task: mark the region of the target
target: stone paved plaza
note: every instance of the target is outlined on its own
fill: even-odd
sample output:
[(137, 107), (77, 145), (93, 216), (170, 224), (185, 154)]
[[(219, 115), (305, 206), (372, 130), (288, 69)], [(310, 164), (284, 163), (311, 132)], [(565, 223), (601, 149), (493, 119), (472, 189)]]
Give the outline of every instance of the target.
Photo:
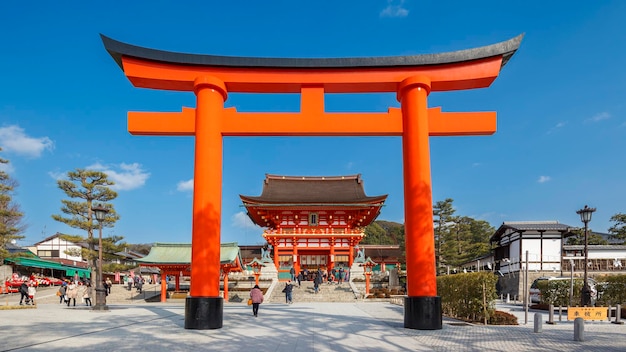
[[(41, 295), (37, 309), (0, 310), (1, 351), (44, 351), (70, 349), (80, 351), (325, 351), (590, 351), (626, 351), (626, 326), (605, 322), (586, 322), (583, 342), (573, 341), (573, 322), (564, 321), (554, 325), (543, 324), (543, 333), (534, 333), (533, 319), (535, 312), (530, 311), (528, 324), (524, 325), (524, 312), (517, 305), (502, 306), (517, 315), (522, 326), (489, 326), (461, 324), (457, 321), (444, 319), (443, 329), (432, 331), (403, 329), (403, 308), (386, 302), (322, 303), (262, 304), (258, 318), (253, 318), (250, 307), (242, 303), (225, 303), (223, 328), (212, 330), (184, 330), (184, 300), (161, 303), (146, 303), (142, 301), (114, 302), (110, 304), (110, 311), (105, 313), (93, 312), (83, 305), (68, 307), (59, 303), (51, 290)], [(0, 304), (15, 304), (16, 296), (2, 295)], [(547, 321), (547, 314), (542, 314), (542, 319)], [(120, 296), (124, 293), (118, 286)]]

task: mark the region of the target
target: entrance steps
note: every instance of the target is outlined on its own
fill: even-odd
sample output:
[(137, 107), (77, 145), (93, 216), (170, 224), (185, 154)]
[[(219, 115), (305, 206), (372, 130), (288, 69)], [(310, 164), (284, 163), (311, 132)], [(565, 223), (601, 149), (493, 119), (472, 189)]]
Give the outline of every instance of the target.
[[(334, 283), (332, 284), (324, 283), (320, 285), (320, 288), (317, 294), (314, 293), (314, 286), (312, 281), (303, 281), (299, 288), (296, 282), (292, 292), (293, 303), (302, 302), (354, 302), (356, 297), (351, 288), (349, 282), (345, 282), (340, 285)], [(287, 282), (278, 282), (270, 297), (265, 299), (265, 303), (285, 303), (285, 294), (281, 292), (286, 283)]]

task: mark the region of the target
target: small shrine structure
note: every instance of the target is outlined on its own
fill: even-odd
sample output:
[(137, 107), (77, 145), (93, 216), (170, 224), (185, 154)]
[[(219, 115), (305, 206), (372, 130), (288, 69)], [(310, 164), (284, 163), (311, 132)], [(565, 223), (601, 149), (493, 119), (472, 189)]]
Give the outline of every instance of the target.
[(286, 280), (292, 267), (298, 272), (305, 269), (312, 272), (318, 269), (331, 269), (335, 267), (351, 268), (354, 260), (354, 249), (365, 235), (364, 228), (377, 218), (388, 195), (369, 196), (365, 194), (361, 175), (337, 176), (281, 176), (268, 174), (265, 179), (261, 196), (240, 196), (250, 218), (256, 224), (265, 228), (263, 235), (273, 250), (273, 260), (280, 278)]
[[(149, 254), (142, 258), (136, 260), (141, 267), (155, 267), (160, 269), (161, 287), (161, 302), (166, 302), (167, 296), (168, 276), (174, 278), (175, 291), (181, 291), (180, 277), (191, 276), (192, 243), (155, 243), (151, 248)], [(220, 247), (220, 266), (224, 284), (224, 298), (228, 301), (228, 272), (239, 272), (243, 271), (243, 265), (237, 243), (232, 243), (222, 243)]]

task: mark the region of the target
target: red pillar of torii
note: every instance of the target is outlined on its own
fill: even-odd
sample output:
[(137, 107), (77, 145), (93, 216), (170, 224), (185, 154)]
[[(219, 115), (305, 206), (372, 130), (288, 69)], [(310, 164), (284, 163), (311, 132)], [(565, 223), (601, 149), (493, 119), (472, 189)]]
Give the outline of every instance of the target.
[[(185, 310), (185, 329), (214, 329), (223, 327), (223, 300), (219, 297), (222, 164), (222, 136), (402, 136), (407, 274), (407, 296), (405, 300), (404, 327), (415, 329), (442, 329), (441, 300), (437, 297), (429, 142), (429, 136), (488, 135), (496, 131), (496, 112), (445, 113), (439, 108), (428, 108), (427, 99), (430, 92), (482, 88), (490, 85), (520, 45), (523, 34), (507, 41), (483, 47), (447, 53), (394, 57), (319, 59), (286, 59), (231, 57), (174, 53), (133, 46), (102, 36), (105, 47), (135, 87), (194, 92), (197, 98), (197, 108), (183, 108), (182, 112), (128, 112), (128, 130), (135, 135), (178, 135), (195, 136), (195, 152), (191, 284)], [(402, 109), (390, 108), (386, 113), (327, 113), (324, 109), (324, 93), (366, 93), (391, 92), (397, 94)], [(242, 113), (233, 108), (223, 108), (229, 92), (266, 93), (301, 93), (301, 111), (290, 113)]]

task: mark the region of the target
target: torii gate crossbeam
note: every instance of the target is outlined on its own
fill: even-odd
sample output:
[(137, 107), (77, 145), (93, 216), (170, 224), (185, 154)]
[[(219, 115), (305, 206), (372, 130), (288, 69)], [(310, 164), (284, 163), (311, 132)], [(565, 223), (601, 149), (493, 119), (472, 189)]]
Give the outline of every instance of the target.
[[(194, 92), (197, 98), (197, 108), (183, 108), (181, 112), (128, 112), (128, 130), (135, 135), (176, 135), (195, 136), (195, 152), (191, 282), (190, 295), (186, 300), (185, 329), (215, 329), (223, 327), (223, 299), (219, 297), (222, 143), (223, 136), (402, 136), (407, 273), (407, 296), (405, 300), (404, 327), (415, 329), (442, 329), (441, 300), (437, 295), (430, 163), (429, 136), (488, 135), (496, 131), (496, 112), (445, 113), (439, 108), (428, 108), (427, 99), (429, 92), (482, 88), (490, 85), (520, 45), (523, 34), (507, 41), (483, 47), (447, 53), (396, 57), (319, 59), (287, 59), (232, 57), (175, 53), (133, 46), (101, 36), (105, 47), (135, 87)], [(401, 109), (391, 108), (385, 113), (327, 113), (324, 109), (324, 93), (363, 93), (367, 92), (395, 92), (401, 105)], [(269, 93), (301, 93), (301, 111), (292, 113), (244, 113), (223, 106), (230, 92)]]

